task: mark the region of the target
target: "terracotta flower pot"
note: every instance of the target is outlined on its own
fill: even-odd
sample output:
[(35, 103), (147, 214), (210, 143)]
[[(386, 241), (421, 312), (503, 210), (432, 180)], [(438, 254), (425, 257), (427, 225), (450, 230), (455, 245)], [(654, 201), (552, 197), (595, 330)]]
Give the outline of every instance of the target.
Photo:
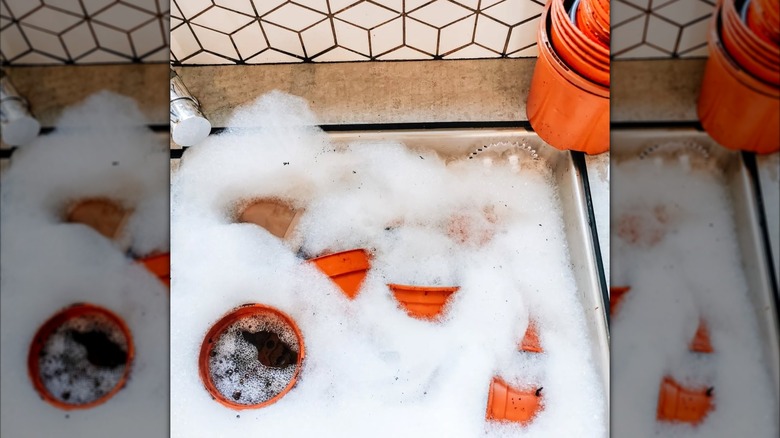
[(71, 223), (80, 223), (90, 227), (107, 238), (113, 240), (119, 237), (130, 215), (131, 211), (123, 207), (117, 202), (107, 198), (89, 198), (77, 201), (68, 207), (65, 216), (65, 221)]
[[(295, 386), (305, 355), (303, 336), (292, 318), (275, 308), (259, 304), (246, 304), (225, 315), (210, 328), (202, 343), (199, 356), (199, 375), (210, 395), (222, 405), (235, 410), (262, 408), (277, 402)], [(253, 389), (262, 386), (268, 392), (249, 394)], [(224, 345), (232, 345), (228, 354), (220, 349)]]
[[(537, 36), (539, 54), (536, 63), (526, 107), (527, 116), (536, 133), (547, 143), (559, 149), (582, 151), (589, 154), (597, 154), (609, 150), (609, 86), (608, 73), (609, 65), (608, 50), (598, 49), (599, 45), (590, 40), (566, 18), (560, 18), (565, 15), (561, 0), (553, 0), (547, 4), (542, 14)], [(559, 41), (560, 47), (555, 46), (551, 41), (551, 34)], [(588, 72), (582, 73), (568, 62), (574, 63)], [(556, 14), (553, 18), (551, 11), (554, 6)], [(599, 64), (593, 59), (603, 59)], [(586, 74), (598, 79), (589, 79)]]
[(109, 310), (92, 304), (79, 303), (62, 310), (51, 317), (39, 328), (32, 341), (27, 359), (29, 376), (35, 389), (44, 401), (60, 409), (67, 410), (92, 408), (107, 401), (123, 388), (127, 382), (134, 356), (133, 340), (129, 329), (121, 318)]
[(314, 264), (337, 284), (349, 299), (354, 299), (360, 291), (360, 288), (370, 266), (370, 258), (368, 252), (363, 249), (355, 249), (326, 255), (311, 259), (308, 261)]
[(520, 350), (528, 352), (537, 353), (543, 353), (544, 351), (542, 348), (539, 340), (537, 328), (535, 322), (531, 321), (528, 325), (525, 333), (520, 345)]
[(701, 320), (698, 327), (693, 339), (692, 340), (689, 347), (692, 352), (701, 353), (713, 353), (714, 351), (711, 342), (707, 325), (705, 321)]
[(401, 306), (410, 316), (420, 319), (433, 320), (439, 317), (443, 311), (450, 298), (460, 287), (409, 286), (411, 285), (387, 284), (394, 296)]
[(536, 415), (543, 409), (541, 388), (537, 388), (526, 390), (522, 390), (509, 386), (505, 381), (498, 377), (494, 377), (491, 383), (488, 396), (487, 406), (486, 419), (497, 421), (508, 421), (520, 423), (525, 425), (531, 422)]
[(168, 286), (170, 286), (170, 253), (160, 253), (143, 258), (139, 260), (145, 267), (150, 272), (158, 278), (162, 282)]
[(780, 87), (763, 81), (745, 66), (740, 65), (726, 48), (725, 38), (732, 41), (731, 47), (747, 47), (736, 43), (746, 39), (733, 32), (721, 35), (724, 24), (724, 2), (720, 2), (714, 12), (708, 36), (710, 56), (706, 64), (697, 109), (702, 125), (709, 135), (720, 144), (730, 149), (751, 151), (758, 153), (770, 153), (780, 150)]
[(610, 46), (610, 7), (609, 0), (581, 0), (576, 9), (576, 26), (591, 39), (606, 47)]
[[(609, 87), (609, 72), (610, 64), (608, 43), (604, 44), (597, 37), (585, 32), (572, 22), (563, 0), (553, 0), (550, 6), (550, 33), (553, 49), (566, 65), (570, 67), (577, 73), (587, 79), (603, 86)], [(588, 3), (579, 3), (580, 10), (588, 7)], [(585, 21), (584, 26), (592, 25), (592, 21)]]
[(672, 422), (681, 422), (696, 425), (700, 424), (713, 409), (713, 388), (688, 388), (675, 381), (671, 376), (664, 377), (660, 386), (659, 393), (657, 411), (657, 418), (659, 421)]
[(282, 239), (290, 238), (302, 215), (302, 211), (294, 208), (287, 202), (279, 199), (271, 198), (264, 198), (247, 202), (245, 206), (242, 206), (236, 220), (243, 223), (253, 223), (265, 229), (273, 235)]

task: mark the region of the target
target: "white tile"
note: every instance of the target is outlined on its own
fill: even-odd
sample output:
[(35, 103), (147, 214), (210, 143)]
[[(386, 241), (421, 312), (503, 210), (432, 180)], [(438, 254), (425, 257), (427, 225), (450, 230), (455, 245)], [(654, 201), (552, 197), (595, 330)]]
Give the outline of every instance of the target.
[(163, 37), (163, 32), (159, 20), (155, 20), (130, 33), (135, 51), (137, 57), (143, 57), (148, 54), (157, 50), (161, 47), (165, 45), (165, 41)]
[(488, 8), (498, 3), (505, 1), (506, 0), (482, 0), (480, 4), (480, 8), (483, 10)]
[(255, 11), (250, 0), (214, 0), (215, 5), (224, 7), (231, 10), (246, 14), (251, 16), (255, 16)]
[(316, 62), (338, 62), (361, 61), (366, 61), (370, 58), (340, 47), (336, 47), (318, 56), (313, 60)]
[(644, 15), (612, 28), (611, 33), (611, 52), (616, 53), (638, 44), (643, 41), (644, 28), (646, 19)]
[[(480, 6), (480, 1), (478, 0), (452, 0), (453, 2), (474, 10), (478, 9)], [(483, 5), (480, 7), (485, 8), (489, 6), (487, 6)]]
[(39, 0), (6, 0), (6, 3), (12, 15), (17, 19), (22, 17), (43, 3)]
[(501, 22), (511, 26), (541, 14), (544, 7), (536, 3), (526, 0), (507, 0), (483, 10), (483, 13)]
[(310, 8), (325, 14), (329, 13), (327, 0), (292, 0), (296, 3)]
[(110, 28), (94, 22), (92, 24), (92, 28), (97, 38), (98, 44), (99, 47), (125, 54), (130, 54), (132, 51), (127, 33)]
[(264, 16), (264, 20), (296, 31), (300, 31), (326, 18), (326, 16), (322, 14), (294, 4), (286, 4), (280, 8)]
[(428, 60), (433, 59), (433, 57), (409, 47), (401, 47), (397, 49), (387, 53), (377, 59), (384, 61), (395, 60)]
[(356, 25), (365, 29), (369, 29), (388, 21), (399, 15), (398, 13), (371, 3), (363, 2), (351, 7), (337, 14), (336, 17)]
[(510, 28), (484, 15), (480, 15), (477, 19), (475, 38), (475, 42), (499, 52), (503, 52), (507, 43)]
[(166, 46), (146, 56), (141, 61), (145, 63), (150, 63), (167, 62), (170, 51), (169, 47), (166, 44)]
[(211, 0), (172, 0), (178, 7), (182, 14), (182, 18), (191, 18), (203, 11), (212, 6)]
[(6, 27), (11, 25), (12, 22), (10, 17), (5, 17), (7, 16), (0, 15), (0, 31)]
[(180, 11), (177, 5), (177, 4), (172, 1), (171, 0), (171, 5), (170, 16), (182, 19), (184, 18), (184, 14)]
[(201, 49), (197, 41), (191, 31), (189, 25), (183, 25), (171, 31), (170, 43), (171, 45), (171, 50), (179, 60), (186, 58)]
[(172, 16), (170, 16), (169, 21), (171, 30), (176, 28), (184, 23), (185, 22), (180, 19)]
[(71, 13), (60, 12), (50, 8), (42, 8), (25, 17), (21, 21), (22, 23), (32, 25), (45, 30), (56, 33), (59, 33), (83, 20), (82, 17), (72, 15)]
[(697, 48), (680, 53), (678, 54), (682, 58), (705, 58), (709, 57), (709, 50), (706, 44)]
[(43, 3), (48, 6), (52, 6), (61, 9), (80, 15), (84, 15), (84, 11), (82, 10), (81, 6), (78, 1), (68, 0), (43, 0)]
[(303, 40), (307, 57), (311, 58), (327, 49), (332, 47), (335, 45), (335, 41), (332, 28), (328, 20), (324, 20), (319, 23), (302, 32), (301, 36)]
[(227, 65), (235, 63), (234, 61), (212, 54), (208, 52), (201, 52), (184, 61), (184, 64), (199, 65), (218, 65), (222, 64)]
[(437, 51), (438, 29), (422, 23), (407, 16), (405, 23), (406, 31), (406, 45), (423, 51), (432, 55), (435, 55)]
[[(157, 14), (158, 10), (158, 5), (157, 0), (132, 0), (127, 3), (135, 7), (141, 8), (153, 14)], [(68, 0), (54, 0), (57, 1), (70, 1)], [(49, 0), (43, 0), (47, 2), (51, 0)]]
[(131, 30), (148, 21), (155, 18), (154, 15), (131, 8), (121, 4), (116, 4), (103, 11), (93, 17), (93, 21), (107, 24), (125, 30)]
[(710, 24), (710, 19), (704, 19), (688, 26), (683, 27), (680, 37), (680, 39), (677, 51), (682, 52), (706, 42), (707, 40), (707, 34)]
[(253, 0), (252, 2), (254, 5), (255, 9), (260, 16), (262, 16), (270, 11), (275, 9), (286, 2), (286, 0)]
[(507, 53), (512, 53), (536, 43), (537, 39), (537, 33), (540, 19), (535, 19), (512, 28), (507, 49)]
[(613, 26), (637, 17), (645, 13), (643, 10), (631, 5), (631, 4), (619, 1), (612, 1), (610, 4), (610, 19)]
[(233, 47), (232, 42), (229, 36), (219, 32), (206, 28), (195, 25), (192, 25), (192, 29), (200, 44), (204, 49), (218, 54), (225, 57), (233, 59), (237, 59), (238, 55)]
[(22, 30), (27, 38), (32, 48), (63, 60), (67, 59), (67, 55), (62, 44), (57, 36), (47, 32), (44, 32), (28, 26), (22, 25)]
[(493, 58), (501, 56), (475, 44), (473, 44), (468, 46), (450, 54), (444, 57), (447, 59), (465, 59), (488, 58)]
[(336, 33), (336, 40), (338, 45), (355, 51), (366, 56), (370, 56), (370, 49), (369, 44), (368, 31), (364, 30), (353, 25), (337, 19), (333, 21)]
[(645, 44), (639, 46), (625, 52), (619, 55), (618, 59), (662, 59), (669, 58), (669, 54), (667, 53)]
[(303, 57), (305, 56), (298, 33), (282, 28), (273, 24), (262, 21), (262, 27), (268, 39), (270, 46), (275, 49)]
[[(57, 59), (53, 57), (45, 55), (46, 54), (35, 52), (30, 52), (14, 60), (14, 63), (18, 65), (29, 64), (39, 64), (43, 65), (60, 64), (62, 63), (62, 60)], [(122, 58), (116, 57), (120, 62), (126, 62), (126, 60)]]
[(169, 13), (171, 4), (171, 0), (157, 0), (158, 8), (158, 9), (161, 13), (165, 14)]
[(191, 20), (192, 23), (218, 31), (224, 33), (229, 34), (244, 26), (254, 19), (247, 16), (230, 10), (219, 7), (213, 7), (195, 18)]
[(349, 6), (362, 2), (367, 0), (328, 0), (331, 9), (331, 13), (336, 13), (344, 9)]
[(254, 22), (235, 33), (231, 36), (237, 48), (239, 53), (243, 59), (247, 59), (268, 47), (265, 37), (258, 22)]
[(405, 0), (405, 11), (407, 12), (411, 12), (430, 2), (432, 0)]
[(97, 47), (89, 27), (87, 23), (84, 22), (62, 34), (62, 39), (66, 47), (71, 58), (74, 59)]
[(513, 52), (508, 54), (508, 57), (513, 58), (536, 58), (538, 55), (538, 45), (532, 45), (532, 46)]
[(714, 6), (699, 0), (677, 0), (677, 1), (664, 5), (659, 8), (653, 8), (653, 12), (666, 18), (678, 24), (683, 25), (704, 17), (710, 16), (714, 10)]
[(441, 29), (438, 55), (443, 55), (446, 53), (471, 43), (476, 19), (476, 15), (472, 15), (460, 21)]
[(10, 19), (12, 14), (11, 14), (10, 10), (6, 7), (6, 5), (5, 1), (0, 1), (0, 17), (7, 17)]
[(404, 2), (403, 0), (374, 0), (374, 2), (381, 5), (400, 13), (403, 12)]
[(284, 53), (279, 52), (272, 49), (269, 49), (246, 61), (249, 64), (262, 64), (285, 63), (293, 63), (302, 62), (301, 59), (296, 58), (288, 55)]
[(438, 28), (441, 28), (447, 25), (474, 13), (468, 9), (445, 0), (436, 0), (435, 2), (421, 8), (409, 14), (411, 16), (421, 21), (432, 25)]
[(11, 60), (30, 49), (18, 27), (15, 25), (7, 28), (0, 32), (0, 49), (7, 60)]
[(647, 10), (650, 6), (650, 0), (620, 0), (638, 7), (643, 10)]
[(678, 35), (681, 29), (677, 26), (652, 15), (648, 17), (647, 33), (645, 37), (645, 41), (654, 45), (662, 49), (670, 52), (674, 52)]
[(400, 17), (374, 29), (370, 32), (371, 36), (371, 50), (374, 57), (385, 53), (403, 45), (403, 19)]

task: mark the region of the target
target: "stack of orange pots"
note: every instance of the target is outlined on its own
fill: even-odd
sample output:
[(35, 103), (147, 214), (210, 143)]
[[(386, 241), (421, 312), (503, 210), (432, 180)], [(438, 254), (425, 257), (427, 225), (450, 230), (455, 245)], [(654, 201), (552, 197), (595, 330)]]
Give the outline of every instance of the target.
[[(746, 0), (721, 0), (714, 13), (708, 37), (710, 55), (706, 65), (698, 105), (698, 114), (704, 128), (713, 139), (727, 148), (762, 153), (770, 153), (780, 150), (780, 39), (778, 35), (780, 24), (780, 7), (776, 0), (766, 1), (750, 0), (746, 6)], [(743, 17), (737, 10), (747, 8)]]
[(539, 136), (549, 144), (560, 149), (582, 151), (593, 155), (609, 150), (609, 88), (610, 82), (609, 35), (609, 2), (605, 0), (549, 0), (541, 17), (537, 38), (539, 53), (532, 81), (526, 109), (530, 123)]

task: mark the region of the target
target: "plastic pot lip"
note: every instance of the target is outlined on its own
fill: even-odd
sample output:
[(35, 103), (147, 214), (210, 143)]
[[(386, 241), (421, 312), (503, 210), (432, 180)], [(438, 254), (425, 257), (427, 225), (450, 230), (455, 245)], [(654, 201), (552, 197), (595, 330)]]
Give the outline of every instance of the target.
[(713, 21), (709, 29), (708, 46), (710, 51), (709, 62), (716, 62), (721, 65), (726, 71), (737, 79), (743, 85), (753, 91), (771, 97), (780, 97), (780, 87), (774, 87), (759, 79), (739, 65), (726, 50), (721, 39), (719, 30), (720, 18), (718, 9), (716, 9)]
[(366, 258), (370, 258), (370, 254), (368, 250), (364, 248), (355, 248), (347, 250), (324, 254), (313, 258), (306, 260), (310, 262), (316, 263), (329, 260), (329, 259), (336, 258), (347, 255), (356, 255), (361, 252)]
[[(314, 258), (308, 259), (307, 262), (313, 263), (329, 276), (336, 276), (361, 270), (366, 270), (370, 268), (371, 255), (367, 249), (361, 248), (357, 248), (348, 250), (325, 254)], [(344, 271), (344, 262), (340, 260), (345, 257), (350, 259), (356, 265)]]
[(608, 75), (610, 63), (609, 58), (602, 53), (595, 52), (582, 47), (576, 40), (579, 37), (571, 34), (569, 26), (561, 25), (560, 20), (556, 20), (551, 15), (550, 28), (550, 38), (556, 51), (561, 58), (571, 58), (580, 62), (585, 67), (599, 73)]
[[(730, 56), (739, 62), (742, 67), (751, 70), (751, 74), (772, 85), (772, 80), (780, 75), (780, 48), (763, 47), (757, 44), (761, 40), (733, 13), (722, 9), (720, 15), (716, 15), (715, 21), (717, 21), (719, 37)], [(780, 87), (780, 78), (774, 84)]]
[[(561, 24), (561, 28), (566, 30), (579, 41), (591, 52), (601, 54), (609, 60), (609, 54), (610, 48), (599, 44), (593, 40), (570, 20), (569, 15), (564, 6), (564, 0), (551, 0), (545, 8), (555, 8), (554, 14), (558, 15), (563, 19), (558, 22)], [(560, 14), (556, 12), (560, 10)]]
[[(295, 386), (303, 364), (305, 353), (305, 349), (303, 335), (294, 320), (288, 315), (280, 310), (270, 306), (258, 303), (248, 303), (237, 307), (221, 317), (217, 322), (213, 324), (206, 334), (202, 342), (198, 359), (199, 375), (207, 391), (212, 398), (224, 406), (234, 410), (257, 409), (268, 406), (278, 401), (284, 396)], [(209, 353), (211, 344), (210, 340), (219, 336), (223, 330), (236, 321), (247, 316), (255, 315), (262, 313), (271, 313), (280, 318), (291, 327), (299, 343), (299, 349), (295, 372), (289, 382), (281, 392), (270, 399), (257, 404), (249, 405), (236, 403), (223, 396), (217, 389), (211, 378), (209, 370)]]
[[(499, 376), (493, 376), (490, 383), (489, 387), (485, 418), (489, 420), (508, 421), (512, 421), (505, 418), (498, 418), (494, 417), (492, 412), (495, 399), (495, 393), (497, 389), (501, 388), (503, 391), (508, 392), (512, 390), (523, 393), (527, 393), (530, 391), (520, 391), (508, 384), (504, 379)], [(539, 413), (535, 412), (529, 421), (533, 420)], [(538, 389), (532, 390), (535, 394)], [(541, 398), (541, 396), (537, 396), (537, 398)], [(527, 423), (523, 421), (522, 423)]]
[(543, 10), (541, 17), (540, 25), (537, 32), (537, 39), (539, 50), (539, 58), (545, 57), (547, 61), (538, 58), (537, 62), (548, 62), (556, 72), (560, 75), (562, 79), (570, 83), (585, 92), (596, 96), (609, 99), (610, 91), (609, 87), (603, 85), (590, 80), (584, 77), (563, 62), (555, 52), (550, 40), (547, 30), (551, 20), (549, 12), (552, 3), (548, 3)]
[(395, 291), (399, 290), (401, 291), (424, 292), (448, 292), (452, 293), (457, 292), (460, 288), (460, 286), (424, 286), (410, 285), (394, 283), (388, 283), (387, 285), (391, 290)]
[[(135, 352), (133, 339), (129, 328), (122, 318), (104, 307), (88, 303), (75, 303), (62, 309), (49, 318), (38, 330), (34, 336), (30, 346), (27, 361), (28, 374), (36, 391), (44, 401), (62, 410), (88, 409), (103, 404), (125, 387), (131, 370)], [(50, 394), (41, 380), (38, 359), (41, 350), (46, 341), (55, 330), (68, 320), (87, 314), (98, 314), (108, 319), (120, 329), (126, 340), (127, 346), (125, 369), (119, 381), (110, 391), (101, 397), (88, 403), (80, 404), (73, 404), (62, 402)]]

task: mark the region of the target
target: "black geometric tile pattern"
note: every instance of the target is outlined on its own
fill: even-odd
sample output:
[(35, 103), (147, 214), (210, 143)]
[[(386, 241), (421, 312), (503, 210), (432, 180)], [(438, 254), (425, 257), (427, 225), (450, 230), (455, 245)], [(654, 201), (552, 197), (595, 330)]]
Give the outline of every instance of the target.
[(716, 0), (612, 0), (611, 5), (611, 51), (613, 59), (651, 59), (708, 57), (706, 37), (707, 31)]
[(64, 64), (127, 63), (167, 62), (169, 58), (169, 48), (168, 44), (169, 28), (168, 13), (170, 6), (169, 0), (0, 0), (0, 62), (5, 65)]
[(525, 57), (536, 57), (536, 31), (545, 0), (171, 0), (171, 61), (173, 65), (248, 64), (298, 62), (343, 62), (347, 61)]

